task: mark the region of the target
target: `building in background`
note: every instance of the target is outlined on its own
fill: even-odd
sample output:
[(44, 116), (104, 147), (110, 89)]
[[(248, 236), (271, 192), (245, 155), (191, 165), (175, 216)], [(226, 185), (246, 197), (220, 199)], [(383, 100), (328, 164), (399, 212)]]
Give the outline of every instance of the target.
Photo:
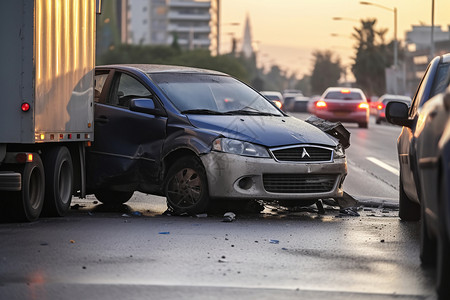
[(219, 0), (110, 0), (102, 2), (103, 12), (97, 18), (97, 55), (112, 49), (117, 45), (121, 44), (152, 45), (171, 45), (175, 39), (180, 47), (184, 49), (210, 49), (215, 52), (218, 25), (218, 12)]
[(450, 25), (448, 25), (448, 31), (443, 31), (441, 26), (434, 26), (434, 52), (432, 56), (430, 47), (431, 43), (431, 26), (413, 26), (411, 31), (406, 32), (405, 40), (406, 48), (403, 71), (404, 77), (405, 94), (413, 96), (431, 58), (438, 55), (450, 52)]
[(211, 45), (212, 9), (211, 1), (185, 0), (127, 0), (127, 43), (131, 44), (154, 45), (171, 45), (176, 38), (179, 45), (185, 49), (209, 49)]

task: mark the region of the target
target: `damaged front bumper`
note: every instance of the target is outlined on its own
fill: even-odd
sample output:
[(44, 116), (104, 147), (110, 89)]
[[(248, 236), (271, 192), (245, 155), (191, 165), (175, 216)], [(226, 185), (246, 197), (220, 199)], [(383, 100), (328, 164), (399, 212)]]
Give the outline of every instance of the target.
[(272, 158), (255, 158), (220, 152), (213, 151), (202, 156), (201, 159), (206, 170), (208, 181), (210, 197), (215, 198), (271, 200), (289, 200), (339, 198), (343, 196), (343, 182), (347, 172), (346, 158), (337, 158), (330, 162), (312, 163), (279, 162)]

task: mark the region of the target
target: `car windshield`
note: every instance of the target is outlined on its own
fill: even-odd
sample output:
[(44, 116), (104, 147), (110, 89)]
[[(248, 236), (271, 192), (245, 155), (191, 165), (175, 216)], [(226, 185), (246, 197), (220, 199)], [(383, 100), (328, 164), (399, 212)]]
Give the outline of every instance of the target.
[(231, 77), (227, 76), (208, 74), (165, 73), (152, 73), (148, 75), (159, 87), (166, 95), (179, 111), (188, 114), (235, 114), (283, 116), (284, 115), (270, 102), (248, 86)]
[(337, 91), (333, 91), (326, 94), (325, 99), (329, 99), (348, 100), (361, 100), (363, 99), (360, 93), (356, 92), (345, 92)]

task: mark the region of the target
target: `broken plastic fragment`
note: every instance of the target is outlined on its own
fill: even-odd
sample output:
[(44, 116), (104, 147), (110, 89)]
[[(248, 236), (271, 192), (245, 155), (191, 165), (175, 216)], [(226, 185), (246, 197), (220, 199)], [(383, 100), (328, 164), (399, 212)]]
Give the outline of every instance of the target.
[(138, 211), (135, 211), (131, 214), (134, 216), (142, 216), (142, 213)]
[(167, 235), (171, 233), (167, 231), (168, 232), (159, 232), (159, 234)]
[(236, 215), (232, 212), (228, 212), (224, 214), (223, 218), (223, 222), (231, 222), (235, 220)]
[(272, 244), (279, 244), (279, 240), (275, 240), (271, 239), (270, 242)]
[(358, 208), (356, 207), (347, 207), (349, 208), (340, 209), (340, 214), (351, 216), (360, 216), (360, 215), (357, 211)]

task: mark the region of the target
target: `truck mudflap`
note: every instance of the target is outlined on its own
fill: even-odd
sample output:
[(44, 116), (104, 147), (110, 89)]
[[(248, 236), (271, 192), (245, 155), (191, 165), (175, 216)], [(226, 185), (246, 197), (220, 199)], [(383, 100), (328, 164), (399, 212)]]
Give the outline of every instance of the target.
[(22, 187), (22, 178), (20, 173), (18, 173), (10, 171), (0, 171), (0, 191), (21, 191)]

